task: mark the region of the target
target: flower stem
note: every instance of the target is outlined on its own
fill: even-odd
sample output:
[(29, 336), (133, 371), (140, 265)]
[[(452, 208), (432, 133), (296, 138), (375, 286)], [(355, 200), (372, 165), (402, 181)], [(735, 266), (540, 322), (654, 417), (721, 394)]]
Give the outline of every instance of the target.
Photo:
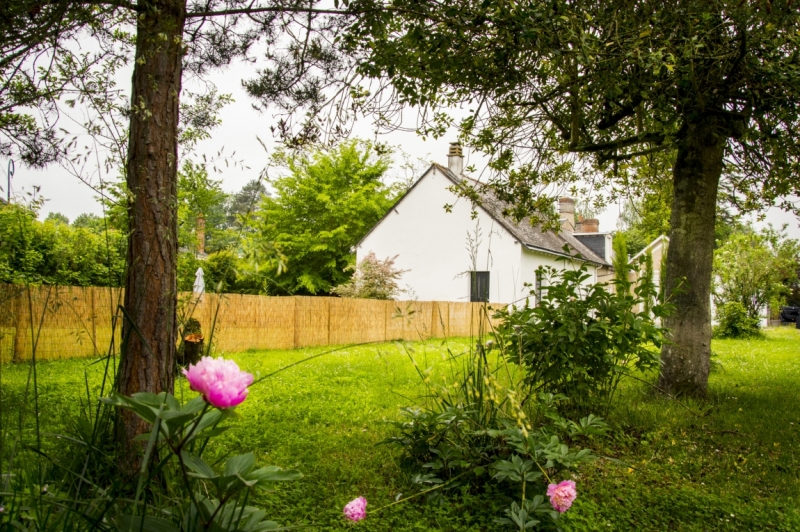
[(461, 477), (468, 473), (470, 471), (466, 471), (452, 478), (448, 481), (423, 491), (402, 499), (400, 499), (371, 511), (372, 515), (373, 514), (380, 511), (384, 509), (401, 503), (417, 497), (421, 495), (426, 494), (444, 487)]

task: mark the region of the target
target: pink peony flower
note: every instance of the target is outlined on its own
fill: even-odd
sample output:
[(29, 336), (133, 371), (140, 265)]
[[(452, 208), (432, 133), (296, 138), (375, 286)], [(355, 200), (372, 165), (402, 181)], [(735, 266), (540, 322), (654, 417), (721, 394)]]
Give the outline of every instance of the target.
[(205, 356), (195, 365), (191, 365), (182, 371), (189, 382), (191, 389), (202, 394), (206, 401), (217, 408), (224, 409), (233, 407), (243, 402), (249, 393), (247, 388), (253, 381), (253, 376), (249, 373), (240, 370), (237, 364), (231, 360), (226, 360), (220, 357), (215, 359)]
[(355, 499), (347, 504), (344, 508), (344, 516), (351, 521), (356, 522), (363, 520), (366, 516), (366, 511), (367, 501), (363, 496)]
[(571, 506), (577, 496), (576, 485), (574, 481), (566, 480), (557, 484), (549, 484), (548, 487), (547, 494), (550, 498), (550, 502), (554, 509), (561, 513), (566, 512)]

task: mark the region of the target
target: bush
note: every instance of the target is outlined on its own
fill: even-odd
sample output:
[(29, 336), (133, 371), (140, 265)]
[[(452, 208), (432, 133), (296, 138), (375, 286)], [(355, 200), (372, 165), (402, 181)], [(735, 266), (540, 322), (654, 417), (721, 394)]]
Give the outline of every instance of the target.
[[(542, 285), (536, 306), (526, 305), (523, 309), (499, 312), (497, 316), (501, 321), (495, 336), (510, 362), (523, 366), (526, 371), (526, 382), (531, 390), (563, 395), (570, 399), (567, 406), (577, 412), (606, 408), (612, 399), (620, 379), (633, 370), (645, 371), (657, 368), (659, 361), (658, 351), (663, 341), (663, 330), (657, 326), (654, 320), (665, 316), (669, 307), (658, 300), (652, 280), (643, 280), (635, 289), (623, 274), (614, 281), (617, 290), (613, 293), (603, 284), (587, 285), (589, 277), (585, 265), (573, 271), (567, 265), (564, 270), (541, 268), (538, 272)], [(649, 307), (640, 312), (635, 308)], [(645, 306), (646, 301), (655, 302)]]
[(750, 317), (746, 309), (743, 304), (737, 301), (730, 301), (717, 308), (717, 313), (718, 325), (713, 328), (713, 336), (716, 338), (746, 338), (759, 335), (760, 331), (759, 319), (754, 317)]
[(394, 268), (394, 262), (397, 257), (387, 258), (381, 262), (371, 251), (355, 268), (348, 267), (355, 272), (349, 281), (334, 288), (332, 292), (342, 297), (387, 300), (393, 299), (404, 291), (398, 287), (397, 282), (405, 271)]
[(525, 382), (523, 370), (508, 363), (502, 352), (496, 353), (479, 339), (475, 348), (466, 353), (449, 353), (452, 372), (439, 384), (432, 384), (431, 368), (422, 371), (409, 350), (409, 356), (427, 387), (425, 407), (403, 409), (404, 420), (394, 423), (395, 435), (384, 442), (399, 446), (403, 452), (402, 465), (411, 472), (411, 482), (428, 487), (421, 492), (433, 500), (451, 492), (456, 496), (469, 491), (483, 491), (495, 497), (505, 516), (495, 519), (498, 524), (510, 525), (516, 530), (530, 530), (557, 524), (559, 515), (543, 496), (546, 487), (562, 479), (578, 465), (593, 458), (588, 449), (576, 449), (574, 445), (606, 433), (606, 425), (600, 418), (590, 415), (576, 422), (561, 418), (556, 409), (565, 397), (537, 393)]

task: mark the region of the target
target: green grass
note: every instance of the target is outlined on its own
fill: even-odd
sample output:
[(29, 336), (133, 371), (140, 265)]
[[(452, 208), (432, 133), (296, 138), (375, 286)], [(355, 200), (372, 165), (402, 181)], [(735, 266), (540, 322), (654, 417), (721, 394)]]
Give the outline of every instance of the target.
[(673, 401), (654, 397), (640, 385), (628, 386), (618, 399), (609, 421), (622, 429), (597, 453), (616, 458), (631, 466), (601, 459), (581, 472), (582, 495), (567, 520), (569, 530), (659, 530), (682, 531), (727, 530), (800, 530), (800, 347), (800, 330), (784, 328), (767, 331), (766, 337), (752, 340), (714, 340), (712, 347), (720, 366), (713, 371), (709, 382), (710, 398), (704, 403), (684, 402), (685, 408)]
[[(747, 341), (720, 340), (712, 345), (721, 366), (711, 376), (709, 401), (680, 404), (653, 396), (642, 383), (626, 383), (608, 420), (615, 429), (611, 438), (597, 444), (596, 454), (607, 457), (581, 469), (577, 475), (579, 498), (564, 520), (565, 530), (800, 530), (800, 410), (800, 331), (786, 329), (768, 331), (765, 338)], [(313, 524), (312, 530), (352, 530), (340, 515), (345, 502), (364, 494), (372, 510), (414, 492), (404, 472), (399, 469), (394, 448), (376, 445), (392, 431), (386, 420), (397, 418), (399, 406), (419, 404), (424, 387), (402, 344), (379, 344), (342, 349), (288, 369), (254, 386), (246, 402), (238, 409), (239, 425), (214, 447), (215, 454), (255, 451), (259, 463), (299, 469), (306, 476), (300, 481), (280, 485), (276, 492), (261, 494), (256, 503), (268, 509), (270, 516), (284, 524)], [(498, 514), (488, 499), (466, 494), (438, 507), (417, 499), (373, 514), (357, 527), (369, 531), (497, 530), (491, 519)], [(87, 370), (91, 387), (96, 389), (102, 368), (80, 360), (39, 363), (37, 370), (42, 432), (69, 433), (73, 416), (87, 398), (83, 373)], [(243, 369), (264, 375), (327, 349), (249, 352), (232, 355)], [(3, 421), (16, 423), (29, 367), (2, 366)], [(421, 368), (447, 369), (441, 341), (409, 344)], [(468, 344), (464, 339), (449, 342), (452, 350), (465, 350)], [(50, 436), (45, 441), (56, 453), (60, 445)], [(176, 394), (191, 394), (182, 380)], [(28, 422), (26, 439), (33, 436)]]

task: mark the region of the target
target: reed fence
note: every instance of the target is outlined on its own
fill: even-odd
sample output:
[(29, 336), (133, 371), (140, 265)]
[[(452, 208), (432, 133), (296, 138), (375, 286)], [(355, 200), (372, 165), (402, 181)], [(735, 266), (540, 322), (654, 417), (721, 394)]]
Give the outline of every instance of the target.
[[(232, 294), (205, 294), (198, 299), (192, 293), (180, 293), (179, 313), (184, 319), (190, 316), (199, 321), (204, 335), (209, 338), (213, 326), (213, 341), (216, 352), (233, 352), (251, 349), (287, 349), (317, 346), (401, 340), (412, 340), (473, 335), (490, 321), (480, 303), (457, 302), (386, 301), (321, 297), (278, 297)], [(122, 318), (119, 308), (123, 300), (123, 290), (116, 288), (0, 285), (0, 362), (23, 361), (30, 357), (35, 344), (37, 359), (46, 360), (98, 356), (109, 352), (113, 340), (119, 347)]]

